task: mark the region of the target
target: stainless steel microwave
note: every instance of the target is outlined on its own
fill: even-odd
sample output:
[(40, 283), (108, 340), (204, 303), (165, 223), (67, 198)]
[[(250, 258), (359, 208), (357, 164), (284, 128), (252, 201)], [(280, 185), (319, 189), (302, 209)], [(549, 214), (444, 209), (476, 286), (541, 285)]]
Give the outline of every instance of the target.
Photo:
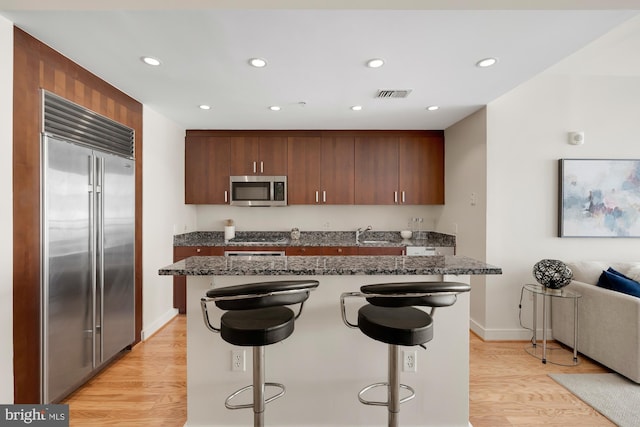
[(287, 206), (287, 176), (251, 176), (230, 176), (230, 205), (241, 206)]

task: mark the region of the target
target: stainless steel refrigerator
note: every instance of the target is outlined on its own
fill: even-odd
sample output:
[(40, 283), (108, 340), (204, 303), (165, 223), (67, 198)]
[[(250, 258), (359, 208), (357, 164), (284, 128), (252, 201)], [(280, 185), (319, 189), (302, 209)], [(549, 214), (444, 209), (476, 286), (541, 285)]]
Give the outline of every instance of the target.
[(132, 344), (135, 338), (134, 269), (134, 231), (135, 205), (134, 160), (97, 149), (89, 145), (42, 133), (42, 294), (42, 351), (42, 403), (57, 402), (84, 382), (118, 353)]

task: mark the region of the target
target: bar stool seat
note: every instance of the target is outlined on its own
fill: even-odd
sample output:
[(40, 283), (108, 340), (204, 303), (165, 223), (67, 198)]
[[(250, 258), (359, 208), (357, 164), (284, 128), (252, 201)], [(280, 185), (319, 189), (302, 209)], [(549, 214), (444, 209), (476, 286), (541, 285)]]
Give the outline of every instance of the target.
[(225, 313), (221, 318), (221, 337), (226, 341), (232, 344), (240, 346), (261, 346), (273, 344), (282, 341), (288, 337), (293, 333), (295, 316), (294, 312), (290, 309), (286, 307), (271, 307), (258, 309), (239, 311), (230, 311)]
[(358, 327), (364, 334), (373, 339), (384, 343), (405, 346), (413, 346), (423, 344), (429, 342), (433, 337), (433, 321), (430, 315), (423, 311), (412, 307), (403, 307), (399, 308), (381, 307), (368, 304), (361, 308), (358, 312)]
[[(388, 381), (371, 384), (360, 390), (358, 398), (362, 404), (388, 407), (388, 427), (397, 427), (399, 422), (400, 405), (414, 398), (416, 393), (410, 386), (400, 383), (399, 370), (398, 346), (422, 346), (433, 339), (433, 318), (436, 307), (445, 307), (453, 305), (457, 300), (457, 294), (470, 291), (470, 284), (455, 282), (397, 282), (362, 286), (359, 292), (346, 292), (341, 295), (340, 300), (343, 321), (348, 327), (360, 329), (363, 334), (375, 340), (388, 344)], [(347, 319), (345, 299), (352, 297), (365, 298), (368, 303), (359, 308), (356, 325)], [(387, 401), (369, 401), (364, 396), (368, 391), (378, 387), (387, 387)], [(409, 391), (408, 395), (400, 397), (400, 388)], [(428, 313), (416, 307), (431, 307)]]
[[(253, 348), (253, 383), (234, 392), (225, 399), (225, 406), (229, 409), (238, 409), (253, 408), (255, 427), (264, 426), (264, 417), (265, 405), (285, 394), (285, 386), (279, 383), (265, 382), (264, 367), (265, 346), (277, 343), (289, 337), (294, 331), (295, 320), (301, 315), (304, 303), (308, 299), (309, 295), (320, 283), (315, 280), (285, 280), (279, 281), (260, 282), (210, 289), (201, 300), (201, 307), (205, 326), (213, 332), (220, 333), (222, 339), (231, 344), (241, 346), (249, 346)], [(209, 316), (208, 305), (212, 300), (218, 308), (225, 310), (220, 319), (220, 327), (212, 326)], [(233, 398), (248, 390), (253, 391), (253, 401), (248, 404), (233, 404)], [(279, 389), (279, 393), (265, 398), (265, 390), (267, 386)], [(300, 304), (297, 314), (287, 306)]]

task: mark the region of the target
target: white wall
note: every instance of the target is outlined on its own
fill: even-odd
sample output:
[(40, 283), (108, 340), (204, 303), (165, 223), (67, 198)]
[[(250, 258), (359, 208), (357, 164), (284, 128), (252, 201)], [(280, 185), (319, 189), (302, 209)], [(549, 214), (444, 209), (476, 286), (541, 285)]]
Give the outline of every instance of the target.
[(0, 261), (0, 326), (0, 391), (0, 403), (13, 403), (13, 270), (13, 250), (12, 197), (12, 135), (13, 113), (13, 24), (4, 18), (0, 16), (0, 197), (3, 201), (0, 205)]
[(185, 130), (148, 107), (143, 105), (143, 286), (143, 340), (152, 334), (178, 312), (173, 307), (173, 293), (172, 278), (158, 275), (158, 269), (173, 262), (173, 237), (174, 231), (194, 230), (196, 222), (195, 207), (184, 205), (184, 144)]
[[(542, 258), (554, 258), (565, 260), (640, 260), (640, 238), (557, 238), (558, 186), (558, 158), (640, 158), (640, 62), (636, 53), (640, 51), (640, 45), (621, 48), (632, 40), (626, 36), (632, 32), (639, 41), (640, 19), (636, 18), (487, 106), (487, 199), (487, 262), (503, 267), (503, 276), (487, 276), (486, 299), (486, 322), (483, 326), (485, 339), (525, 339), (529, 337), (520, 327), (518, 321), (518, 304), (522, 284), (534, 281), (531, 272), (532, 266)], [(567, 132), (582, 129), (586, 135), (584, 145), (575, 146), (567, 144)], [(525, 301), (524, 319), (530, 323), (529, 303)]]
[(443, 206), (343, 206), (337, 205), (309, 206), (265, 207), (241, 207), (202, 205), (197, 208), (198, 215), (197, 226), (199, 230), (216, 231), (223, 231), (224, 219), (234, 219), (237, 231), (288, 231), (297, 226), (301, 231), (347, 231), (372, 225), (374, 231), (397, 231), (408, 228), (409, 219), (415, 217), (424, 218), (422, 230), (433, 230)]
[[(445, 180), (446, 184), (445, 205), (438, 223), (437, 231), (456, 234), (456, 254), (486, 261), (486, 130), (486, 110), (484, 108), (445, 130)], [(471, 330), (482, 335), (482, 327), (486, 322), (486, 276), (471, 276), (472, 289), (470, 306)]]

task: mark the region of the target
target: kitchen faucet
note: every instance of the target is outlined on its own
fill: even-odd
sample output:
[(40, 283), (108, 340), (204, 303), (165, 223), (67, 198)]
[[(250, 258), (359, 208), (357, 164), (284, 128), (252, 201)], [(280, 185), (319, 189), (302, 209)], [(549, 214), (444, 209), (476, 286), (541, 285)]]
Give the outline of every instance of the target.
[(372, 230), (372, 226), (370, 225), (368, 226), (367, 226), (365, 230), (362, 230), (362, 228), (357, 228), (355, 235), (356, 245), (358, 245), (360, 244), (359, 239), (361, 235), (368, 231)]

